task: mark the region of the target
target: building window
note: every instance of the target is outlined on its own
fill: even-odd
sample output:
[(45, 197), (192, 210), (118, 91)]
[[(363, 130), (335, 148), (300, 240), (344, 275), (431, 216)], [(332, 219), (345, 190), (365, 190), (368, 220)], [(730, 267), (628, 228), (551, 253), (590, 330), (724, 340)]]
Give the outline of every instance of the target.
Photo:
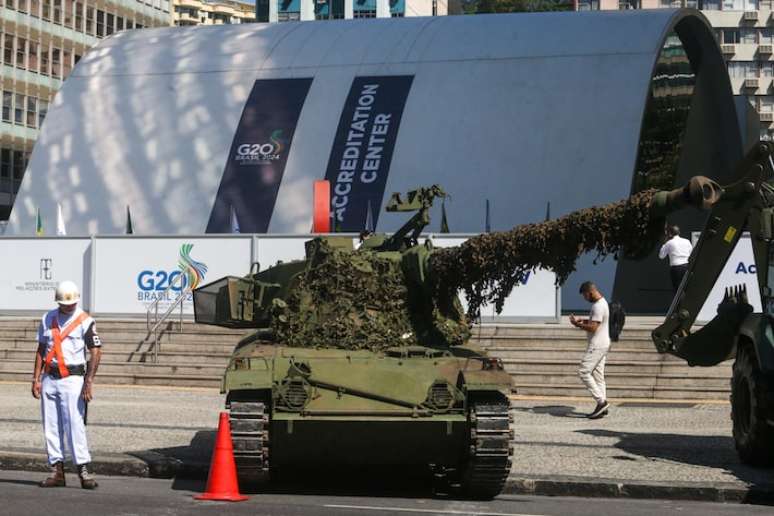
[(63, 58), (63, 78), (66, 78), (69, 74), (72, 68), (72, 53), (67, 50), (63, 50), (62, 54)]
[(40, 74), (48, 76), (50, 72), (49, 71), (49, 53), (50, 49), (46, 46), (41, 46), (40, 56), (41, 60), (40, 65)]
[(8, 149), (2, 149), (0, 152), (0, 176), (4, 178), (10, 178), (12, 166), (11, 163), (11, 151)]
[(12, 111), (13, 97), (13, 92), (3, 91), (3, 98), (2, 119), (4, 122), (11, 123), (12, 121), (11, 115)]
[(25, 69), (26, 40), (22, 38), (17, 37), (16, 55), (16, 65), (18, 68)]
[(5, 6), (9, 9), (15, 10), (15, 1), (13, 0), (5, 0)]
[(28, 97), (27, 100), (26, 123), (27, 127), (36, 128), (36, 98), (32, 97)]
[(116, 20), (116, 32), (124, 30), (124, 18), (117, 15)]
[(278, 12), (278, 21), (282, 22), (289, 21), (300, 21), (300, 12)]
[(737, 44), (741, 41), (739, 29), (725, 29), (722, 31), (723, 37), (723, 44)]
[(38, 103), (38, 127), (42, 127), (43, 122), (47, 113), (48, 105), (48, 101), (40, 99)]
[(40, 1), (38, 0), (30, 0), (30, 15), (36, 18), (40, 18)]
[(97, 10), (96, 29), (96, 37), (100, 38), (104, 37), (105, 33), (104, 26), (104, 17), (105, 13), (101, 10)]
[(66, 27), (73, 27), (74, 2), (73, 0), (65, 0), (64, 5), (63, 22)]
[(83, 17), (82, 13), (83, 9), (83, 4), (79, 2), (74, 2), (73, 6), (74, 12), (74, 21), (75, 25), (74, 26), (75, 30), (80, 32), (84, 30), (83, 25)]
[(757, 30), (750, 28), (741, 28), (740, 33), (741, 43), (746, 44), (757, 44)]
[(23, 151), (13, 151), (12, 157), (13, 167), (13, 174), (16, 184), (19, 184), (24, 174), (25, 163)]
[(46, 20), (50, 20), (51, 6), (51, 0), (42, 0), (42, 19)]
[(86, 28), (85, 30), (87, 34), (94, 35), (94, 25), (95, 11), (93, 7), (86, 7)]
[(578, 11), (582, 11), (599, 10), (599, 0), (580, 0), (578, 4)]
[(368, 9), (370, 10), (355, 10), (353, 14), (353, 18), (376, 18), (376, 10), (372, 10)]
[(22, 13), (27, 13), (27, 0), (17, 0), (17, 10)]
[(28, 43), (29, 47), (28, 56), (28, 70), (35, 72), (38, 72), (39, 63), (38, 58), (38, 52), (39, 46), (37, 42), (29, 41)]
[(53, 23), (61, 25), (62, 23), (62, 0), (53, 0)]
[(113, 14), (107, 14), (106, 21), (106, 35), (110, 35), (114, 33), (114, 24), (115, 18)]
[(702, 10), (720, 10), (720, 0), (704, 0), (702, 6), (701, 5)]
[(25, 100), (25, 96), (19, 93), (15, 94), (14, 115), (14, 123), (21, 126), (24, 122)]
[(13, 66), (14, 51), (13, 44), (13, 36), (6, 34), (4, 36), (4, 45), (3, 60), (4, 64), (9, 66)]
[(61, 50), (55, 47), (52, 51), (51, 63), (52, 65), (52, 77), (61, 78)]

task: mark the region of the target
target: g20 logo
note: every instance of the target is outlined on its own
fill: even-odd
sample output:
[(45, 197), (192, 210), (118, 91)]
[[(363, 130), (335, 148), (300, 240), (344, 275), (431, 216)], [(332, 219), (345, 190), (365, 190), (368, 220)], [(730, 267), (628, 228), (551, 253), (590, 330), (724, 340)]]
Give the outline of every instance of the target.
[(159, 291), (164, 291), (168, 288), (173, 291), (178, 292), (182, 291), (188, 284), (188, 277), (180, 270), (169, 271), (159, 270), (158, 271), (144, 270), (139, 273), (137, 277), (137, 285), (140, 290), (144, 292)]
[(245, 158), (262, 157), (275, 154), (275, 146), (271, 143), (264, 143), (262, 144), (242, 144), (238, 146), (237, 151), (238, 156), (241, 156)]
[(253, 162), (264, 163), (272, 161), (279, 160), (282, 152), (285, 146), (285, 141), (282, 134), (283, 130), (279, 129), (272, 132), (267, 143), (244, 143), (237, 146), (235, 159), (238, 161)]

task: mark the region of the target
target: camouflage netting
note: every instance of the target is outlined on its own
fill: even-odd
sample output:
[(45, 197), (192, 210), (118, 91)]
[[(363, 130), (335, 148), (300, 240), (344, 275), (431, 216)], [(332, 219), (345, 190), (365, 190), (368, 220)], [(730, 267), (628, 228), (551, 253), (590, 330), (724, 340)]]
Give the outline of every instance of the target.
[(617, 259), (623, 251), (627, 257), (640, 257), (646, 255), (663, 235), (664, 221), (650, 216), (649, 207), (656, 190), (648, 190), (639, 193), (624, 201), (577, 211), (558, 219), (541, 223), (520, 225), (509, 231), (486, 234), (475, 237), (456, 247), (436, 250), (429, 260), (434, 291), (440, 299), (463, 290), (469, 303), (468, 318), (477, 318), (483, 305), (493, 303), (499, 314), (507, 296), (524, 274), (536, 268), (548, 269), (556, 272), (558, 284), (563, 284), (575, 268), (578, 257), (583, 253), (596, 252), (599, 259), (611, 254)]
[(293, 347), (305, 347), (382, 350), (394, 346), (422, 344), (426, 346), (439, 347), (462, 344), (469, 336), (469, 328), (458, 302), (449, 306), (435, 303), (421, 288), (411, 288), (402, 271), (399, 255), (387, 256), (368, 251), (353, 252), (332, 247), (321, 239), (313, 241), (314, 248), (311, 267), (300, 275), (299, 284), (285, 302), (275, 299), (272, 317), (272, 327), (279, 342)]

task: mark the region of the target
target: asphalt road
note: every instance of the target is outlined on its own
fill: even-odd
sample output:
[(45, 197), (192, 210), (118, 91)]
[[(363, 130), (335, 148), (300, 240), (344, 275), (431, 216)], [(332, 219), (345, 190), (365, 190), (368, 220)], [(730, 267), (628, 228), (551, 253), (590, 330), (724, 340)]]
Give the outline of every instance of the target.
[(158, 515), (217, 514), (221, 513), (284, 516), (348, 516), (352, 515), (383, 516), (390, 515), (421, 516), (434, 514), (487, 516), (596, 516), (615, 515), (638, 516), (667, 515), (696, 516), (773, 514), (772, 507), (696, 502), (517, 496), (502, 496), (491, 502), (472, 502), (433, 497), (427, 493), (410, 489), (392, 491), (380, 485), (354, 495), (334, 487), (315, 490), (287, 484), (273, 488), (271, 494), (253, 493), (248, 501), (236, 503), (195, 501), (193, 495), (203, 491), (204, 483), (199, 481), (106, 477), (100, 478), (100, 487), (95, 491), (85, 491), (79, 488), (75, 474), (68, 474), (68, 488), (42, 489), (36, 486), (42, 474), (16, 471), (0, 471), (0, 515), (47, 516), (137, 515), (148, 516)]

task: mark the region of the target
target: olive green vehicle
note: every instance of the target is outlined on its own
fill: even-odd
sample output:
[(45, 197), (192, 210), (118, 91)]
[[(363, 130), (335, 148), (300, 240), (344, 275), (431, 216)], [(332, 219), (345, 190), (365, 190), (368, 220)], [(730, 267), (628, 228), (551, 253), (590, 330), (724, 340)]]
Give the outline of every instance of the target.
[(411, 191), (405, 201), (395, 194), (388, 204), (387, 211), (417, 211), (410, 221), (392, 236), (372, 235), (356, 250), (351, 237), (320, 237), (306, 242), (306, 258), (252, 271), (247, 277), (226, 277), (194, 290), (195, 321), (233, 328), (258, 328), (257, 332), (238, 342), (223, 378), (239, 480), (261, 482), (269, 479), (273, 471), (296, 466), (393, 466), (430, 468), (436, 479), (467, 497), (489, 499), (500, 493), (510, 471), (512, 450), (508, 396), (512, 380), (500, 361), (471, 344), (469, 325), (458, 299), (438, 300), (429, 292), (427, 258), (434, 252), (431, 243), (418, 243), (419, 233), (429, 221), (428, 212), (434, 198), (444, 195), (439, 187)]

